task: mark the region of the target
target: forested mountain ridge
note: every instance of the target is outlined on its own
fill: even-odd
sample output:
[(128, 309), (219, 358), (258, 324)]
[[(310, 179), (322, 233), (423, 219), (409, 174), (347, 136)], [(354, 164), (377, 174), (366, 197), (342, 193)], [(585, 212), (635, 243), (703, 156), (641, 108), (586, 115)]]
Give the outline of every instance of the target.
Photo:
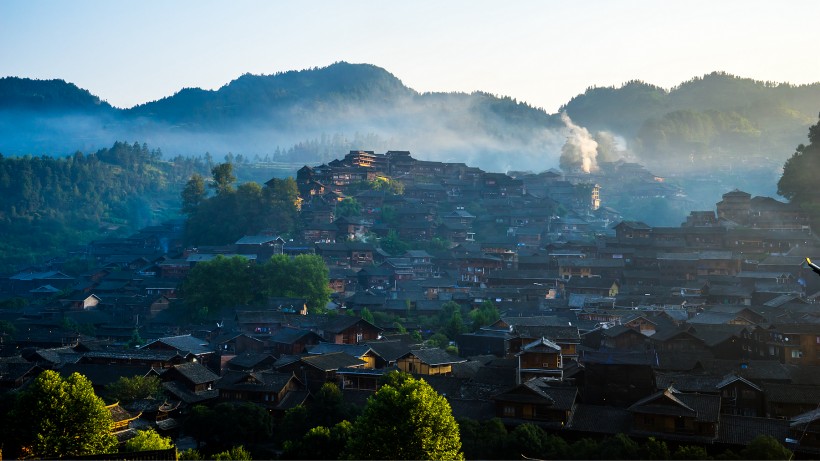
[[(567, 135), (559, 116), (514, 99), (485, 93), (420, 93), (408, 87), (388, 71), (373, 65), (339, 62), (326, 67), (264, 75), (246, 74), (214, 91), (188, 87), (171, 96), (126, 109), (114, 108), (85, 90), (59, 80), (0, 79), (0, 152), (7, 155), (64, 155), (78, 150), (91, 151), (110, 145), (116, 139), (138, 139), (172, 154), (195, 155), (211, 152), (219, 158), (229, 152), (264, 157), (329, 137), (378, 139), (393, 149), (410, 149), (422, 158), (470, 163), (488, 170), (527, 169), (538, 171), (557, 166), (559, 153)], [(660, 158), (700, 165), (719, 167), (750, 155), (782, 164), (820, 112), (820, 84), (803, 85), (763, 82), (716, 72), (683, 83), (669, 90), (636, 80), (617, 87), (594, 87), (570, 100), (562, 108), (576, 124), (597, 131), (607, 130), (621, 137), (635, 159), (653, 166)], [(300, 150), (303, 163), (321, 162), (320, 153)]]
[(10, 77), (2, 77), (0, 81), (0, 110), (52, 111), (57, 110), (63, 110), (77, 112), (106, 112), (113, 109), (108, 103), (93, 95), (88, 90), (80, 89), (75, 85), (59, 79), (45, 80), (35, 80), (26, 78)]
[(753, 156), (776, 157), (778, 162), (783, 162), (792, 146), (801, 141), (808, 126), (815, 122), (820, 111), (820, 83), (805, 85), (765, 82), (735, 76), (721, 72), (714, 72), (705, 76), (692, 79), (668, 90), (640, 81), (631, 81), (618, 88), (612, 87), (589, 88), (585, 93), (574, 98), (561, 108), (574, 120), (592, 130), (608, 130), (623, 136), (640, 159), (652, 164), (664, 157), (677, 161), (694, 158), (701, 165), (716, 162), (715, 156)]

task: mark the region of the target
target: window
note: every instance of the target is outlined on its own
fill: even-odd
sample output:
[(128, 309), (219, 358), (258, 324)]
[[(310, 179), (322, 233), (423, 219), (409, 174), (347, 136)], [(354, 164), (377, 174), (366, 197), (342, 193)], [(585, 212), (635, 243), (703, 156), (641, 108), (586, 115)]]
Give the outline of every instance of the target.
[(515, 417), (516, 413), (515, 408), (516, 407), (507, 405), (508, 406), (504, 406), (504, 408), (503, 413), (505, 417)]
[(802, 351), (798, 350), (792, 350), (791, 353), (791, 357), (794, 358), (802, 358), (803, 354), (802, 355)]

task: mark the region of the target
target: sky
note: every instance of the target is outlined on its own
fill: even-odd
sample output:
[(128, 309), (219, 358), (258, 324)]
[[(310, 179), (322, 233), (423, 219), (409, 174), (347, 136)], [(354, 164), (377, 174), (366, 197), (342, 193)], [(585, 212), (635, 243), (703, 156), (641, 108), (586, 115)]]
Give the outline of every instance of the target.
[(143, 0), (0, 0), (0, 76), (67, 80), (121, 109), (169, 96), (186, 87), (217, 89), (245, 73), (266, 74), (326, 66), (339, 61), (381, 66), (417, 92), (481, 91), (515, 98), (551, 113), (590, 86), (619, 86), (630, 80), (640, 80), (666, 88), (717, 70), (758, 80), (804, 84), (820, 81), (820, 64), (816, 58), (816, 23), (820, 15), (820, 3), (815, 0), (781, 2), (749, 0), (655, 0), (649, 1), (549, 0), (504, 2), (475, 0), (405, 1)]

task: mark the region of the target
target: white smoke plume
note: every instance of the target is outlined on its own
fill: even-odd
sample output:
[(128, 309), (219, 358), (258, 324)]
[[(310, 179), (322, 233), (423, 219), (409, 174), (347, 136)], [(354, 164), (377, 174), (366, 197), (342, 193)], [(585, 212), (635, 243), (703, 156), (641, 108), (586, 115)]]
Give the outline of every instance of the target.
[(581, 169), (586, 173), (590, 173), (598, 170), (597, 157), (598, 144), (590, 133), (586, 128), (576, 125), (565, 112), (561, 112), (560, 116), (568, 131), (566, 141), (561, 151), (560, 164), (562, 169), (566, 171), (574, 169)]

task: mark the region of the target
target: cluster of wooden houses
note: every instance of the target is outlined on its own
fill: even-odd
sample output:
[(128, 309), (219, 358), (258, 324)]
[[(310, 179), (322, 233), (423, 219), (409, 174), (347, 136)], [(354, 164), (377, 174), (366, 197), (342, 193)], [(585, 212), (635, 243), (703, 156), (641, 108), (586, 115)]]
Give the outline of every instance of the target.
[[(456, 417), (499, 418), (510, 426), (529, 421), (558, 433), (576, 436), (618, 434), (716, 446), (742, 446), (758, 434), (771, 435), (803, 453), (820, 453), (820, 288), (820, 279), (806, 267), (805, 256), (820, 258), (820, 243), (802, 214), (781, 202), (735, 190), (724, 195), (714, 211), (695, 211), (678, 227), (652, 227), (641, 222), (621, 220), (615, 212), (599, 205), (601, 191), (555, 173), (504, 175), (456, 164), (417, 161), (407, 152), (354, 152), (325, 166), (301, 168), (296, 178), (302, 199), (302, 235), (288, 240), (274, 234), (248, 236), (223, 247), (183, 248), (179, 221), (147, 228), (128, 238), (93, 242), (83, 253), (96, 267), (79, 278), (66, 275), (58, 266), (30, 268), (0, 279), (3, 298), (29, 298), (30, 305), (0, 309), (0, 315), (15, 331), (0, 331), (0, 388), (19, 389), (42, 369), (85, 373), (100, 390), (121, 376), (158, 375), (168, 399), (127, 407), (120, 418), (133, 426), (138, 420), (174, 435), (180, 419), (191, 405), (230, 401), (251, 401), (278, 415), (298, 404), (310, 405), (311, 396), (324, 382), (336, 382), (350, 401), (361, 403), (378, 388), (382, 374), (396, 369), (420, 375), (448, 399)], [(239, 308), (213, 326), (186, 325), (173, 315), (179, 284), (194, 265), (220, 255), (242, 255), (255, 262), (279, 253), (320, 255), (329, 268), (333, 315), (309, 315), (303, 300), (276, 298), (263, 305)], [(418, 318), (438, 316), (445, 304), (455, 302), (466, 312), (490, 300), (502, 314), (496, 322), (453, 338), (458, 356), (398, 333), (392, 325), (376, 325), (360, 317), (363, 310), (401, 320), (407, 329), (430, 335)], [(449, 248), (390, 255), (377, 242), (391, 230), (410, 244), (438, 237), (450, 243)], [(403, 195), (361, 188), (378, 177), (402, 182)], [(356, 198), (362, 215), (336, 219), (336, 207), (346, 197)], [(147, 342), (140, 348), (125, 348), (136, 334)]]

